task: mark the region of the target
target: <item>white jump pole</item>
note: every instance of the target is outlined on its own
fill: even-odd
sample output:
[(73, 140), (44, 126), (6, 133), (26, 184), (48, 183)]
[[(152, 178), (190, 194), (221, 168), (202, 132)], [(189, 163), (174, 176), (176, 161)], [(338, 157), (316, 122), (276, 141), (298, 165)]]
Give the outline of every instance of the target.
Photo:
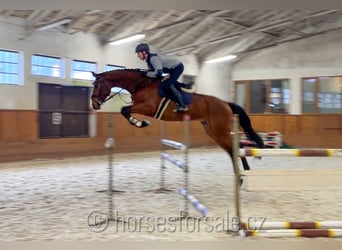
[(105, 146), (107, 150), (108, 154), (108, 189), (106, 190), (96, 191), (99, 192), (107, 192), (108, 196), (108, 219), (113, 221), (117, 221), (113, 214), (114, 210), (114, 193), (121, 193), (125, 191), (114, 189), (114, 148), (115, 144), (114, 133), (114, 127), (113, 120), (114, 118), (112, 114), (109, 114), (107, 119), (108, 137), (105, 143)]
[[(189, 151), (189, 128), (190, 116), (186, 114), (183, 116), (184, 134), (183, 143), (178, 142), (166, 139), (164, 139), (166, 136), (166, 131), (165, 124), (161, 124), (161, 146), (162, 144), (161, 153), (161, 178), (160, 189), (157, 191), (172, 191), (165, 188), (165, 175), (164, 177), (165, 169), (165, 160), (169, 161), (180, 168), (184, 173), (184, 188), (179, 188), (178, 190), (180, 194), (184, 197), (184, 210), (181, 215), (180, 219), (189, 217), (189, 203), (191, 203), (197, 211), (201, 213), (202, 216), (206, 216), (209, 210), (202, 204), (192, 195), (189, 192)], [(183, 161), (178, 160), (165, 152), (165, 146), (170, 147), (183, 151)]]
[(252, 148), (246, 149), (248, 148), (243, 148), (239, 150), (239, 156), (244, 156), (246, 157), (251, 156), (255, 157), (264, 156), (283, 156), (290, 157), (288, 156), (299, 157), (342, 157), (342, 149), (317, 149), (313, 148), (291, 149), (266, 149)]
[[(238, 115), (233, 115), (232, 138), (233, 161), (233, 165), (235, 177), (235, 201), (236, 215), (239, 221), (240, 221), (241, 216), (240, 197), (240, 172), (238, 163), (239, 153), (239, 142), (240, 138), (239, 131), (239, 119)], [(240, 229), (238, 228), (233, 231), (237, 231)]]

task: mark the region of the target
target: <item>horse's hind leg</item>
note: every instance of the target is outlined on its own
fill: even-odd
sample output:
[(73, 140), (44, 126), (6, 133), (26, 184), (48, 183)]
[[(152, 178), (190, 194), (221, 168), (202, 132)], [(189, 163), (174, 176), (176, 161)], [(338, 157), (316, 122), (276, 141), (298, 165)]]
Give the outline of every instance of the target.
[[(228, 153), (232, 160), (233, 160), (232, 141), (232, 137), (229, 133), (229, 128), (222, 129), (222, 130), (218, 132), (213, 129), (206, 121), (202, 121), (202, 124), (205, 130), (209, 137), (210, 137), (222, 148)], [(242, 164), (244, 170), (250, 170), (250, 168), (246, 158), (244, 157), (240, 157)], [(228, 134), (227, 132), (223, 131), (228, 131)], [(223, 134), (226, 133), (225, 135)]]
[(243, 167), (244, 170), (250, 170), (249, 163), (248, 165), (247, 158), (245, 157), (240, 157)]

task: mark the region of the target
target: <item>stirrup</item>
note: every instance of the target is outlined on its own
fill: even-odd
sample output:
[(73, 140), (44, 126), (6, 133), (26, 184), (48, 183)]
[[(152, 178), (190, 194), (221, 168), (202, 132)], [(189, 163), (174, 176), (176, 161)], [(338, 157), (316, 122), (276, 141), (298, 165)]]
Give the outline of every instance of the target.
[(192, 88), (194, 84), (194, 82), (189, 82), (191, 83), (185, 83), (184, 86), (185, 89), (192, 89)]

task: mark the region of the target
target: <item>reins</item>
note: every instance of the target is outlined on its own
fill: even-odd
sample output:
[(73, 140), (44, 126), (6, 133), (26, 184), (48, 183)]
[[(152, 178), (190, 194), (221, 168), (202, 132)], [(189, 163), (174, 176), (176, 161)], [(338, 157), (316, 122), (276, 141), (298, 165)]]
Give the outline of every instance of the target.
[(121, 89), (121, 90), (110, 95), (103, 101), (97, 102), (99, 101), (94, 101), (99, 105), (101, 105), (105, 103), (109, 100), (111, 99), (122, 92), (124, 89)]
[[(153, 83), (152, 79), (143, 80), (139, 83), (137, 83), (134, 87), (130, 89), (126, 89), (131, 95), (132, 96), (138, 91), (143, 88), (149, 85), (153, 84)], [(119, 94), (126, 88), (121, 88), (121, 90), (112, 94), (111, 94), (103, 101), (94, 101), (99, 105), (101, 105), (105, 103), (114, 97), (118, 94)], [(96, 80), (99, 82), (101, 83), (99, 84), (103, 84), (104, 80), (102, 76), (101, 78)]]

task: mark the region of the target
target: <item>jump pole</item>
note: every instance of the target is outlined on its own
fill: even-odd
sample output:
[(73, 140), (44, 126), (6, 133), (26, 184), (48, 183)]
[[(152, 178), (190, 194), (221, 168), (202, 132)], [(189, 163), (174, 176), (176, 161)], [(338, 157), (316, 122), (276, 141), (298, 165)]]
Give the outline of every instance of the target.
[(261, 222), (241, 223), (240, 226), (244, 230), (240, 231), (240, 235), (246, 237), (266, 237), (270, 238), (287, 237), (331, 237), (333, 238), (342, 237), (342, 221), (291, 221), (284, 222), (270, 221)]
[[(312, 238), (317, 237), (329, 237), (333, 238), (342, 237), (342, 221), (325, 221), (317, 222), (319, 221), (290, 222), (292, 221), (284, 222), (268, 222), (264, 221), (264, 222), (239, 223), (239, 235), (245, 237), (268, 237), (272, 238), (291, 237), (308, 237)], [(239, 149), (237, 145), (239, 145), (239, 136), (236, 136), (238, 127), (238, 119), (234, 114), (233, 121), (233, 163), (237, 162), (238, 156), (290, 156), (317, 157), (338, 156), (342, 156), (342, 149)], [(236, 186), (236, 201), (237, 213), (239, 216), (240, 200), (240, 185)], [(240, 175), (238, 165), (234, 163), (235, 177), (235, 182), (240, 184)]]
[(239, 150), (239, 137), (240, 139), (239, 130), (239, 119), (237, 114), (233, 115), (233, 122), (232, 137), (233, 161), (233, 165), (235, 177), (235, 201), (236, 215), (239, 221), (240, 221), (241, 216), (240, 207), (240, 172), (238, 164)]
[[(196, 204), (191, 202), (193, 201), (189, 199), (189, 160), (188, 156), (189, 150), (188, 151), (189, 145), (189, 126), (190, 116), (185, 114), (184, 116), (183, 114), (184, 130), (184, 142), (185, 146), (184, 153), (184, 166), (185, 164), (184, 173), (184, 182), (185, 192), (179, 192), (183, 195), (184, 199), (184, 209), (186, 214), (185, 215), (187, 218), (189, 215), (189, 210), (188, 201), (189, 201), (194, 205), (196, 209), (199, 209), (199, 207), (195, 205)], [(199, 212), (203, 212), (200, 208)]]
[(248, 237), (252, 236), (255, 237), (279, 238), (284, 237), (306, 237), (310, 238), (323, 237), (338, 238), (342, 237), (342, 229), (278, 229), (274, 230), (263, 230), (249, 231), (245, 231), (243, 236)]
[(154, 191), (157, 193), (164, 193), (172, 191), (173, 190), (165, 188), (165, 178), (166, 164), (166, 160), (168, 160), (175, 164), (175, 165), (180, 166), (181, 162), (176, 161), (165, 152), (165, 146), (168, 146), (173, 147), (177, 149), (184, 149), (184, 145), (180, 143), (165, 139), (167, 134), (165, 122), (161, 120), (160, 125), (161, 143), (161, 160), (160, 181), (160, 188)]
[[(183, 171), (184, 175), (184, 188), (179, 188), (178, 191), (184, 198), (184, 212), (179, 219), (185, 218), (189, 217), (189, 207), (188, 203), (192, 204), (196, 210), (202, 214), (202, 216), (206, 216), (209, 210), (202, 204), (193, 196), (189, 192), (189, 138), (189, 128), (190, 116), (186, 114), (183, 116), (184, 132), (184, 142), (182, 143), (175, 141), (165, 139), (166, 135), (166, 131), (165, 124), (161, 124), (161, 142), (162, 146), (161, 151), (161, 175), (160, 188), (156, 191), (161, 192), (173, 191), (165, 188), (165, 162), (166, 160), (172, 163), (177, 166)], [(184, 152), (183, 157), (183, 161), (178, 160), (174, 158), (170, 155), (165, 152), (165, 146), (171, 147), (180, 150)]]
[(241, 227), (245, 229), (246, 230), (253, 230), (251, 231), (260, 230), (273, 230), (294, 229), (342, 229), (342, 221), (282, 221), (284, 222), (278, 221), (252, 221), (248, 223), (241, 223)]
[(243, 149), (239, 149), (239, 156), (243, 156), (245, 157), (252, 156), (256, 157), (265, 156), (281, 156), (306, 157), (342, 157), (342, 149), (317, 149), (313, 148), (293, 149), (267, 149), (249, 148), (251, 149), (241, 148)]
[(114, 133), (114, 129), (113, 120), (114, 118), (112, 114), (109, 114), (107, 119), (108, 137), (105, 143), (105, 146), (107, 150), (108, 154), (108, 189), (106, 190), (101, 190), (96, 192), (107, 192), (108, 196), (108, 219), (112, 221), (121, 221), (123, 220), (118, 220), (114, 217), (113, 213), (114, 209), (114, 193), (121, 193), (125, 191), (114, 189), (114, 148), (115, 144)]

